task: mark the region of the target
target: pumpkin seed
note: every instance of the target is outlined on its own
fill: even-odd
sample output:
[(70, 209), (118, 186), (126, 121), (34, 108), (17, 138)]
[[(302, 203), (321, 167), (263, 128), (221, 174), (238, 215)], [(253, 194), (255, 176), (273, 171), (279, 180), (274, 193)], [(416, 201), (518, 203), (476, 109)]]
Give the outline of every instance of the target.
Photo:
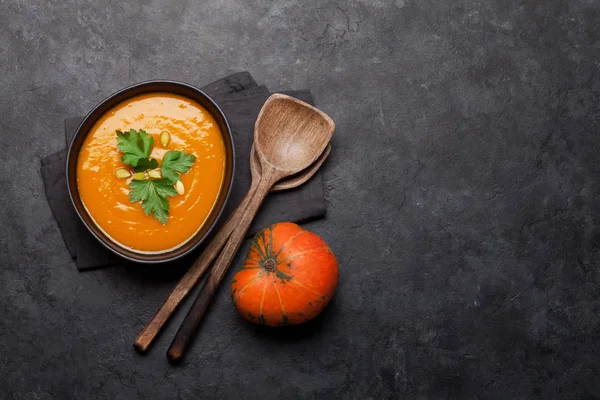
[(160, 141), (163, 147), (166, 147), (170, 141), (170, 134), (169, 132), (165, 130), (166, 131), (161, 132), (160, 137)]
[(179, 195), (183, 195), (185, 191), (184, 188), (184, 186), (181, 180), (178, 180), (176, 184), (175, 183), (175, 188), (177, 192)]
[(155, 169), (156, 170), (152, 170), (148, 171), (148, 176), (153, 179), (158, 179), (162, 178), (162, 175), (160, 171)]
[(131, 177), (131, 173), (128, 169), (124, 168), (119, 168), (118, 170), (117, 168), (115, 175), (116, 173), (117, 178), (124, 179)]
[(134, 180), (144, 180), (146, 177), (146, 173), (144, 172), (138, 172), (134, 174), (133, 177)]

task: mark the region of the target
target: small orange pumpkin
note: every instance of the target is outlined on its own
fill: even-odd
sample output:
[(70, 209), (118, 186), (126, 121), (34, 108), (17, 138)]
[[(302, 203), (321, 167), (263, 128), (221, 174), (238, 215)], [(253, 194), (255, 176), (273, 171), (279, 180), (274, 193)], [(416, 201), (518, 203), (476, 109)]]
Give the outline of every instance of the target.
[(285, 222), (276, 224), (259, 231), (253, 240), (246, 260), (235, 275), (231, 287), (231, 296), (237, 309), (243, 317), (251, 322), (271, 326), (278, 326), (301, 323), (316, 317), (327, 304), (335, 292), (338, 280), (338, 265), (335, 257), (325, 241), (315, 234), (305, 230), (293, 223)]

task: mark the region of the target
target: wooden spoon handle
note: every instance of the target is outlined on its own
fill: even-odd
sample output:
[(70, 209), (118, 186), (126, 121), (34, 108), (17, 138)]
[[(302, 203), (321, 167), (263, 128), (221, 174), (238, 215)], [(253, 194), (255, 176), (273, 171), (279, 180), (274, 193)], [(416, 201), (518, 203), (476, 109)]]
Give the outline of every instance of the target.
[(275, 181), (270, 171), (263, 176), (256, 190), (247, 194), (249, 198), (247, 207), (241, 217), (235, 223), (236, 227), (232, 233), (228, 241), (208, 276), (172, 342), (168, 350), (167, 355), (170, 360), (174, 362), (180, 361), (186, 350), (193, 340), (199, 327), (200, 323), (208, 308), (216, 290), (236, 253), (252, 221), (269, 190)]
[(152, 343), (165, 324), (173, 314), (182, 301), (192, 289), (225, 244), (236, 225), (247, 205), (249, 198), (245, 197), (244, 199), (227, 221), (209, 243), (187, 272), (183, 276), (179, 281), (174, 289), (136, 339), (133, 346), (140, 352), (145, 352)]

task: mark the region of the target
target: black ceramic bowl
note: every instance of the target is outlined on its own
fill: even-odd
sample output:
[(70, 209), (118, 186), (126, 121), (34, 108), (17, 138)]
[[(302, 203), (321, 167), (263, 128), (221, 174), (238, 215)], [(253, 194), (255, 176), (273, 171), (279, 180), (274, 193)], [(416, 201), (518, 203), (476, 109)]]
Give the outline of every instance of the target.
[[(214, 101), (207, 95), (196, 87), (183, 83), (171, 81), (148, 81), (125, 88), (110, 96), (94, 108), (85, 118), (78, 128), (69, 147), (66, 168), (67, 184), (70, 197), (77, 214), (90, 232), (101, 244), (114, 253), (128, 260), (141, 263), (152, 264), (172, 261), (188, 254), (204, 241), (214, 227), (221, 215), (230, 193), (233, 180), (235, 158), (233, 140), (229, 124), (224, 114)], [(157, 92), (166, 92), (181, 95), (194, 100), (206, 109), (215, 118), (222, 134), (226, 150), (226, 159), (225, 174), (222, 188), (211, 213), (202, 227), (191, 239), (183, 245), (173, 250), (167, 252), (154, 254), (146, 254), (138, 253), (117, 244), (98, 228), (88, 213), (81, 200), (78, 190), (76, 172), (78, 155), (85, 138), (96, 122), (109, 110), (125, 100), (138, 95)]]

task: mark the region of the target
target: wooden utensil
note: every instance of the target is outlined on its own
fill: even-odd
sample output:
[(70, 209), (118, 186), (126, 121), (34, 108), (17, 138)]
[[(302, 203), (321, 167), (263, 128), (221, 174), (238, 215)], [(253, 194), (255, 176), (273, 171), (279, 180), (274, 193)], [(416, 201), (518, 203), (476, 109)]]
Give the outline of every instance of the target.
[(227, 243), (222, 251), (176, 335), (167, 353), (169, 359), (176, 362), (181, 359), (192, 340), (219, 284), (237, 251), (257, 211), (267, 194), (276, 182), (299, 172), (310, 166), (324, 150), (330, 140), (334, 130), (334, 123), (329, 116), (317, 109), (297, 99), (281, 94), (273, 94), (266, 102), (260, 112), (255, 126), (254, 137), (254, 146), (262, 170), (257, 182), (254, 178), (246, 198), (247, 207), (238, 219), (234, 221), (235, 227)]
[[(324, 151), (314, 163), (307, 169), (283, 179), (276, 183), (271, 190), (271, 192), (276, 192), (295, 188), (305, 183), (317, 172), (330, 153), (331, 149), (331, 144), (328, 144)], [(255, 152), (253, 144), (251, 151), (253, 160), (251, 164), (251, 169), (252, 179), (258, 179), (258, 175), (260, 172), (260, 164)]]
[[(138, 351), (145, 352), (180, 304), (195, 285), (222, 248), (235, 227), (235, 222), (239, 219), (247, 204), (247, 197), (240, 204), (228, 220), (208, 244), (202, 253), (178, 283), (169, 296), (161, 306), (151, 320), (144, 328), (134, 342), (134, 346)], [(307, 169), (280, 181), (270, 191), (280, 191), (295, 188), (309, 180), (317, 171), (331, 152), (331, 147), (329, 143), (326, 148), (316, 161)], [(251, 151), (250, 166), (252, 181), (258, 181), (262, 170), (253, 145)]]

